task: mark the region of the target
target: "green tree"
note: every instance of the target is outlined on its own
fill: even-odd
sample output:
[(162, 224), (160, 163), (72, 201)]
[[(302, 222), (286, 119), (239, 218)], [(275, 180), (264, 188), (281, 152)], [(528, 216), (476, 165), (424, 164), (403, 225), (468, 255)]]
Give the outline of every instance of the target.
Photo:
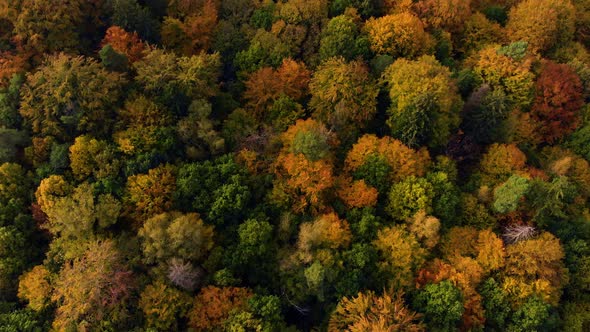
[(330, 20), (322, 31), (322, 36), (320, 42), (319, 54), (321, 59), (325, 60), (333, 57), (340, 56), (349, 61), (353, 60), (359, 56), (368, 57), (369, 50), (367, 37), (362, 35), (358, 26), (360, 18), (353, 13), (347, 12), (346, 14), (334, 17)]
[(431, 331), (450, 331), (455, 330), (464, 310), (462, 302), (463, 298), (461, 292), (449, 281), (443, 281), (437, 284), (428, 284), (418, 293), (414, 301), (414, 307), (420, 312), (424, 313), (425, 320)]

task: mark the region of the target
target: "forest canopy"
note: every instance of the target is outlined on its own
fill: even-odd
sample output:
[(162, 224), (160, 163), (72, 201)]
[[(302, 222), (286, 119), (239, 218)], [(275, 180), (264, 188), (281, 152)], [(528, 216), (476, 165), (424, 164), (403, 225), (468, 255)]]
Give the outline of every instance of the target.
[(573, 0), (0, 0), (0, 332), (81, 331), (225, 331), (229, 332), (338, 331), (484, 331), (489, 332), (590, 331), (590, 1)]

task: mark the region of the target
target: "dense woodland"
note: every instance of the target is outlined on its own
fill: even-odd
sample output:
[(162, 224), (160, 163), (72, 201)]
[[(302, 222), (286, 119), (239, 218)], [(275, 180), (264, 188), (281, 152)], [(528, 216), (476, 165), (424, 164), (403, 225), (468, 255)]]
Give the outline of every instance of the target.
[(409, 331), (590, 331), (590, 0), (0, 0), (0, 331), (292, 331)]

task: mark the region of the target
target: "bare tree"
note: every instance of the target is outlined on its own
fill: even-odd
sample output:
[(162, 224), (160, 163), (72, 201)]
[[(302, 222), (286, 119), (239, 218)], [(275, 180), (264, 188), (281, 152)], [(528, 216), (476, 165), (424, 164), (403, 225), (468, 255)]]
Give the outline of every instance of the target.
[(177, 258), (173, 258), (169, 264), (168, 273), (168, 277), (171, 282), (176, 285), (188, 291), (191, 291), (195, 289), (197, 285), (202, 274), (201, 270), (192, 266), (191, 262), (185, 262), (182, 260)]
[(532, 238), (536, 234), (536, 230), (533, 226), (525, 225), (511, 225), (504, 228), (504, 232), (502, 236), (505, 242), (509, 244), (513, 244), (518, 242)]

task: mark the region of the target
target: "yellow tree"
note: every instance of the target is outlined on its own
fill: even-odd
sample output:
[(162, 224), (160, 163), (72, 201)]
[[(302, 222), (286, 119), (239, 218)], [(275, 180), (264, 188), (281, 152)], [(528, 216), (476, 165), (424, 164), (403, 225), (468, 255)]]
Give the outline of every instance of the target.
[(347, 62), (341, 57), (336, 57), (327, 60), (320, 65), (315, 72), (309, 86), (312, 96), (309, 105), (313, 112), (313, 117), (340, 130), (349, 130), (359, 127), (363, 127), (372, 119), (376, 112), (378, 89), (369, 72), (367, 67), (361, 60)]
[(508, 35), (511, 41), (527, 41), (534, 52), (546, 52), (559, 45), (567, 44), (573, 37), (575, 29), (575, 8), (569, 0), (526, 0), (521, 2), (511, 9), (507, 26)]
[(36, 311), (40, 311), (49, 305), (52, 289), (50, 282), (52, 277), (49, 271), (42, 265), (37, 265), (30, 271), (22, 275), (19, 279), (18, 297), (22, 300), (28, 301), (28, 307)]
[(389, 276), (389, 285), (394, 289), (406, 288), (412, 285), (415, 276), (415, 272), (420, 268), (425, 261), (427, 252), (420, 244), (414, 235), (406, 231), (404, 227), (397, 226), (395, 227), (388, 227), (379, 231), (376, 239), (373, 244), (380, 253), (381, 259), (378, 265), (380, 270)]
[(416, 332), (426, 331), (425, 327), (420, 321), (421, 315), (414, 312), (408, 308), (404, 301), (403, 292), (398, 292), (394, 294), (386, 293), (380, 296), (371, 291), (364, 293), (360, 293), (355, 297), (351, 299), (347, 297), (342, 298), (335, 310), (330, 317), (328, 328), (328, 332), (335, 332), (344, 331), (349, 332), (372, 331), (393, 331)]
[(169, 165), (164, 165), (149, 170), (147, 174), (141, 174), (130, 176), (127, 181), (125, 201), (127, 204), (128, 212), (133, 219), (142, 222), (150, 217), (164, 212), (170, 208), (172, 204), (172, 197), (176, 187), (175, 171), (173, 166)]
[(422, 0), (415, 3), (414, 8), (418, 14), (430, 29), (443, 29), (452, 32), (457, 32), (461, 30), (465, 22), (471, 14), (471, 0)]
[(389, 117), (386, 122), (396, 137), (409, 146), (419, 146), (426, 144), (430, 147), (440, 147), (446, 145), (451, 134), (458, 126), (460, 121), (459, 113), (462, 106), (462, 100), (457, 92), (457, 88), (451, 77), (450, 69), (440, 64), (433, 56), (423, 56), (414, 61), (400, 58), (387, 68), (383, 75), (391, 101), (391, 105), (388, 110)]
[(405, 12), (381, 17), (376, 19), (371, 17), (365, 24), (365, 29), (368, 33), (371, 50), (379, 54), (386, 54), (395, 57), (399, 57), (414, 58), (430, 52), (434, 44), (432, 37), (424, 30), (424, 26), (421, 20), (417, 17), (409, 12)]
[(340, 218), (334, 213), (321, 215), (312, 222), (308, 222), (301, 225), (298, 238), (297, 244), (299, 260), (305, 263), (310, 263), (313, 259), (316, 252), (322, 249), (339, 249), (347, 247), (350, 243), (351, 239), (351, 234), (348, 222)]

